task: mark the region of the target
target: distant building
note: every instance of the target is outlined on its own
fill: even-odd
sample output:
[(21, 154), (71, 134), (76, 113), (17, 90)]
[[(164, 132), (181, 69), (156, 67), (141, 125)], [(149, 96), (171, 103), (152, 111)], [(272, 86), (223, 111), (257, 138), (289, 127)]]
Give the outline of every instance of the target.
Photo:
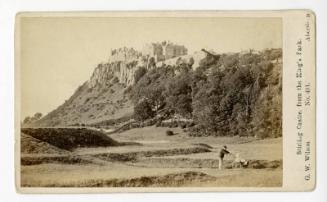
[(145, 44), (142, 49), (142, 55), (145, 56), (154, 57), (156, 61), (160, 61), (165, 59), (164, 56), (164, 51), (162, 45), (159, 43), (152, 43), (150, 44)]
[(181, 45), (177, 45), (172, 43), (168, 41), (168, 42), (165, 41), (161, 43), (155, 43), (147, 44), (143, 47), (142, 51), (142, 55), (145, 56), (154, 57), (156, 61), (156, 62), (172, 58), (180, 56), (187, 55), (187, 49), (185, 46)]

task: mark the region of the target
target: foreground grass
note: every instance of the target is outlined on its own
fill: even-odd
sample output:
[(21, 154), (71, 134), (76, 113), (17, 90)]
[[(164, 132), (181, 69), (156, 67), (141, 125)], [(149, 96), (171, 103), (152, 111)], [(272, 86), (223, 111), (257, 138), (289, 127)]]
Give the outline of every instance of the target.
[[(275, 187), (282, 186), (282, 169), (264, 169), (260, 170), (250, 169), (246, 169), (224, 170), (220, 171), (216, 169), (159, 169), (148, 169), (135, 167), (130, 169), (121, 168), (121, 171), (115, 169), (111, 171), (103, 169), (97, 172), (91, 171), (87, 177), (85, 171), (74, 169), (74, 174), (63, 174), (63, 179), (57, 179), (58, 176), (50, 172), (49, 175), (43, 175), (44, 179), (40, 174), (36, 179), (34, 175), (25, 175), (22, 179), (22, 186), (29, 187)], [(127, 172), (132, 172), (132, 171), (136, 172), (132, 175)]]
[[(31, 133), (34, 139), (26, 138), (26, 152), (22, 154), (21, 179), (22, 186), (41, 187), (163, 187), (269, 187), (282, 186), (282, 138), (260, 140), (240, 137), (194, 137), (190, 137), (179, 128), (172, 129), (176, 135), (168, 137), (164, 132), (169, 128), (159, 127), (145, 127), (131, 130), (106, 136), (102, 133), (98, 135), (97, 131), (85, 131), (60, 129), (59, 133), (64, 135), (57, 134), (57, 129), (45, 131), (37, 134)], [(239, 152), (241, 156), (250, 162), (247, 169), (230, 169), (233, 156), (227, 154), (224, 165), (225, 169), (221, 171), (218, 170), (218, 155), (221, 147), (226, 144), (231, 152)], [(134, 142), (142, 144), (121, 144), (121, 142)], [(61, 152), (63, 147), (72, 151)], [(32, 142), (35, 147), (30, 148)], [(112, 146), (105, 146), (101, 144), (107, 144)], [(103, 146), (95, 146), (99, 144)]]

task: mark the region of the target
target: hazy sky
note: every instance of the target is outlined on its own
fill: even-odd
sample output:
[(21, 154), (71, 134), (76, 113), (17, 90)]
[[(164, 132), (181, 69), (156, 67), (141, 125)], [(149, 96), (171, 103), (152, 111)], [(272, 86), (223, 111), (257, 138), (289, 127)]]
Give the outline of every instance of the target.
[(252, 49), (261, 50), (265, 48), (282, 48), (282, 20), (278, 18), (114, 18), (106, 17), (102, 18), (52, 17), (44, 18), (26, 17), (21, 20), (21, 84), (22, 118), (28, 115), (32, 115), (36, 112), (46, 113), (50, 112), (69, 98), (79, 85), (88, 80), (97, 64), (107, 60), (111, 49), (125, 46), (140, 49), (147, 42), (159, 42), (167, 40), (186, 46), (190, 53), (205, 48), (212, 49), (218, 52), (236, 52), (241, 50)]

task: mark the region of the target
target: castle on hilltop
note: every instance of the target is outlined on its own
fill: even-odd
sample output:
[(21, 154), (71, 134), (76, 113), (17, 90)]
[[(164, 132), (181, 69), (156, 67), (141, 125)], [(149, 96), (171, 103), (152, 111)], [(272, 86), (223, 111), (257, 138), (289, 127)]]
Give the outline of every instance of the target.
[[(168, 41), (164, 41), (160, 43), (152, 43), (144, 45), (141, 51), (135, 50), (134, 48), (130, 48), (124, 47), (116, 49), (112, 49), (109, 55), (108, 62), (102, 63), (97, 66), (94, 71), (89, 81), (89, 86), (93, 88), (99, 84), (106, 84), (110, 83), (112, 79), (117, 78), (119, 82), (124, 84), (128, 86), (134, 84), (134, 75), (136, 70), (140, 67), (145, 67), (149, 69), (156, 67), (162, 66), (164, 62), (176, 64), (176, 60), (182, 60), (181, 56), (187, 57), (187, 48), (182, 45), (177, 45), (172, 43)], [(187, 59), (185, 58), (183, 60)]]
[(181, 45), (174, 44), (168, 41), (164, 41), (160, 43), (153, 43), (145, 44), (140, 53), (139, 51), (138, 51), (132, 48), (129, 48), (125, 47), (117, 49), (111, 50), (111, 54), (109, 56), (109, 61), (111, 62), (122, 61), (128, 61), (137, 60), (141, 58), (141, 57), (145, 57), (147, 59), (152, 57), (156, 60), (154, 61), (157, 62), (161, 61), (180, 56), (187, 55), (187, 49), (185, 46)]
[(164, 41), (160, 43), (153, 43), (147, 44), (143, 47), (142, 51), (142, 55), (152, 57), (154, 57), (156, 62), (157, 62), (161, 61), (180, 56), (187, 55), (187, 49), (185, 46), (181, 45), (174, 44), (168, 41)]

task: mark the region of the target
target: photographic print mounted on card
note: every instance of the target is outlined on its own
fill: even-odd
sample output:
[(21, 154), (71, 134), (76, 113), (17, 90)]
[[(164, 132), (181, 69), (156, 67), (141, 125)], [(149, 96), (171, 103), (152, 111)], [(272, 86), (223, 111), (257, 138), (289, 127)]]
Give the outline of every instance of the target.
[(233, 191), (311, 191), (315, 186), (315, 16), (310, 10), (289, 10), (283, 11), (196, 11), (114, 12), (33, 12), (17, 14), (15, 36), (15, 125), (15, 161), (17, 191), (23, 193), (170, 192)]

